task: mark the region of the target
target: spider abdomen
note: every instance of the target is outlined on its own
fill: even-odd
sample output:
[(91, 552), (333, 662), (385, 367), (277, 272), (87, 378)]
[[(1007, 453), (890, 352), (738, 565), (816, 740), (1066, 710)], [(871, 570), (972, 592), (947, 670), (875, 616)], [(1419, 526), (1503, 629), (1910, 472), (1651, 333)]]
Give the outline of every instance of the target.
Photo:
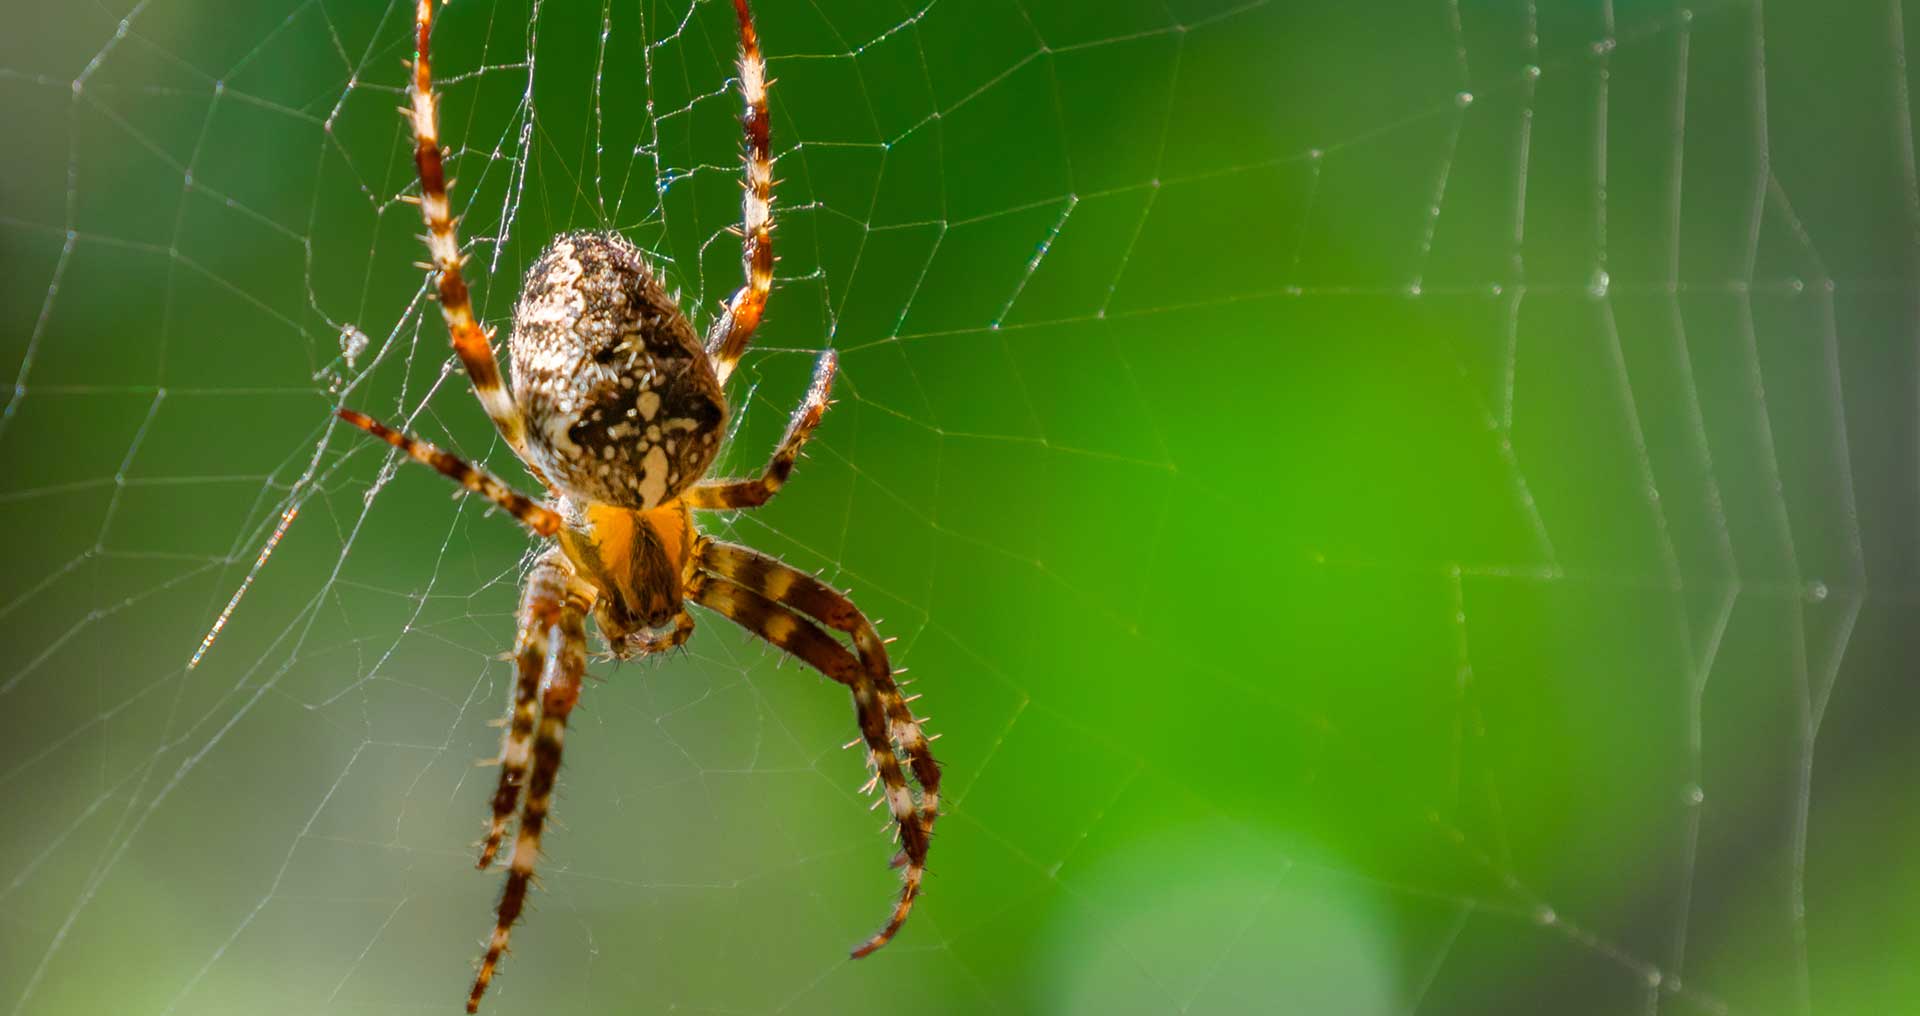
[(698, 479), (716, 457), (727, 409), (719, 385), (696, 333), (639, 249), (617, 233), (577, 232), (556, 237), (529, 269), (515, 311), (511, 339), (513, 392), (526, 420), (530, 458), (551, 480), (577, 499), (641, 510), (659, 507)]

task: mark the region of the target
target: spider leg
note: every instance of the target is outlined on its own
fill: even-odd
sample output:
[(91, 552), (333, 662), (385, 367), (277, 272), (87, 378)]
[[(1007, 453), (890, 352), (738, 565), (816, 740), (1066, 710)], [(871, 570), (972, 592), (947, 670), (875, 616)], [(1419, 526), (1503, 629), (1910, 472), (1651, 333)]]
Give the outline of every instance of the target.
[(379, 438), (419, 462), (433, 468), (468, 490), (483, 496), (507, 512), (529, 529), (542, 536), (552, 536), (562, 528), (563, 522), (560, 515), (512, 489), (500, 481), (457, 457), (429, 443), (396, 430), (353, 410), (341, 409), (336, 412), (340, 419)]
[[(415, 140), (414, 158), (421, 187), (419, 203), (427, 231), (425, 238), (437, 276), (437, 294), (451, 342), (469, 377), (475, 395), (504, 439), (522, 461), (528, 461), (524, 418), (506, 390), (490, 339), (490, 329), (483, 329), (475, 320), (469, 290), (460, 268), (464, 263), (449, 200), (437, 119), (438, 97), (432, 87), (430, 44), (436, 0), (417, 0), (414, 78), (409, 90), (410, 106), (401, 110), (409, 116)], [(538, 469), (529, 462), (527, 467), (542, 483), (550, 486)]]
[(829, 405), (828, 396), (837, 367), (837, 355), (829, 348), (818, 357), (813, 378), (805, 397), (793, 415), (786, 433), (761, 477), (743, 480), (718, 480), (699, 484), (682, 494), (689, 507), (700, 509), (754, 508), (764, 504), (776, 494), (790, 475), (802, 450)]
[[(783, 563), (743, 546), (709, 541), (701, 547), (699, 567), (688, 592), (698, 603), (708, 606), (851, 689), (862, 734), (885, 791), (902, 842), (903, 889), (888, 924), (852, 952), (857, 959), (885, 945), (903, 925), (920, 890), (939, 798), (940, 770), (921, 727), (895, 683), (883, 643), (868, 620), (843, 594)], [(896, 742), (904, 749), (921, 792), (917, 808), (894, 748)], [(858, 660), (819, 625), (849, 634)]]
[(568, 585), (573, 579), (572, 569), (559, 547), (551, 547), (537, 559), (528, 574), (520, 606), (517, 642), (515, 650), (516, 679), (509, 708), (509, 725), (503, 740), (500, 777), (492, 803), (492, 815), (477, 867), (489, 868), (503, 839), (508, 824), (518, 805), (531, 758), (539, 690), (550, 652), (549, 632), (560, 620)]
[(745, 140), (742, 213), (743, 268), (747, 283), (732, 296), (709, 333), (706, 348), (718, 379), (724, 385), (758, 327), (773, 282), (771, 191), (773, 182), (766, 97), (768, 83), (748, 0), (734, 0), (740, 35), (740, 89), (745, 108), (742, 120)]
[[(566, 720), (578, 700), (586, 664), (585, 616), (595, 594), (557, 563), (550, 566), (554, 581), (541, 584), (538, 593), (530, 581), (528, 599), (540, 598), (539, 609), (527, 612), (535, 617), (556, 611), (558, 616), (545, 635), (548, 650), (543, 667), (539, 700), (540, 711), (531, 747), (532, 762), (506, 884), (497, 908), (496, 924), (469, 995), (466, 1012), (474, 1014), (509, 943), (511, 929), (524, 908), (560, 764)], [(563, 588), (565, 600), (561, 603), (553, 603), (552, 596)]]

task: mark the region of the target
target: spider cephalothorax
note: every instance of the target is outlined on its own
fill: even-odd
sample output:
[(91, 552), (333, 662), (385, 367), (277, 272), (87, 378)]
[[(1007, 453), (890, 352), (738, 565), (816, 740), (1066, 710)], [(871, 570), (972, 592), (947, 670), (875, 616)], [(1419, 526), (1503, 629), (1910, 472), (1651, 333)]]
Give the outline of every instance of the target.
[(772, 282), (771, 185), (765, 74), (747, 0), (733, 0), (740, 32), (740, 87), (745, 103), (745, 187), (741, 229), (745, 283), (722, 309), (703, 343), (638, 248), (615, 233), (569, 233), (554, 240), (529, 270), (513, 319), (511, 396), (502, 378), (487, 332), (474, 319), (447, 194), (429, 59), (434, 0), (418, 0), (411, 107), (422, 210), (442, 314), (477, 397), (507, 443), (547, 491), (539, 503), (448, 453), (345, 408), (339, 416), (487, 498), (551, 544), (537, 554), (525, 579), (513, 656), (516, 673), (497, 786), (479, 867), (491, 865), (518, 810), (519, 824), (492, 937), (469, 995), (468, 1012), (476, 1011), (524, 906), (560, 762), (566, 720), (579, 699), (586, 661), (584, 618), (592, 616), (614, 655), (624, 658), (677, 647), (693, 633), (692, 602), (731, 620), (849, 688), (875, 786), (882, 787), (901, 846), (902, 890), (888, 923), (853, 952), (857, 958), (883, 946), (902, 926), (919, 892), (938, 803), (940, 773), (874, 627), (842, 592), (767, 555), (699, 534), (694, 510), (757, 508), (780, 490), (827, 406), (837, 359), (826, 351), (782, 441), (759, 477), (705, 481), (726, 427), (724, 385), (760, 321)]

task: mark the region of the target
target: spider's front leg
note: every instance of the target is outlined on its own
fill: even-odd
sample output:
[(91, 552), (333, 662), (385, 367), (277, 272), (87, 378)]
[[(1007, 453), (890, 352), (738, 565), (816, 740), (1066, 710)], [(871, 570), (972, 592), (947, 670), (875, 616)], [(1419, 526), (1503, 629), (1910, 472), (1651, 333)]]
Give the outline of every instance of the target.
[(508, 878), (498, 905), (496, 924), (469, 996), (467, 1012), (474, 1013), (509, 942), (511, 929), (524, 908), (560, 764), (566, 720), (578, 699), (586, 665), (585, 619), (595, 597), (593, 589), (579, 579), (563, 554), (556, 548), (542, 555), (529, 574), (522, 604), (513, 717), (503, 755), (502, 781), (494, 799), (494, 814), (481, 866), (491, 860), (520, 791), (519, 782), (530, 766)]
[[(887, 924), (851, 953), (857, 959), (887, 944), (904, 923), (920, 891), (939, 800), (940, 771), (921, 726), (895, 682), (884, 644), (870, 622), (845, 595), (780, 561), (739, 545), (706, 541), (699, 552), (699, 569), (687, 591), (696, 602), (715, 610), (852, 690), (858, 724), (895, 820), (903, 851), (894, 863), (905, 865), (901, 895)], [(904, 750), (921, 793), (917, 806), (894, 748), (897, 743)], [(853, 654), (820, 626), (844, 632), (853, 642)]]
[(516, 674), (500, 760), (500, 777), (492, 804), (492, 815), (477, 867), (484, 870), (491, 865), (519, 802), (531, 758), (534, 730), (538, 714), (537, 699), (550, 654), (549, 633), (564, 611), (567, 586), (574, 579), (571, 567), (558, 547), (551, 547), (537, 560), (528, 574), (522, 597), (514, 655)]

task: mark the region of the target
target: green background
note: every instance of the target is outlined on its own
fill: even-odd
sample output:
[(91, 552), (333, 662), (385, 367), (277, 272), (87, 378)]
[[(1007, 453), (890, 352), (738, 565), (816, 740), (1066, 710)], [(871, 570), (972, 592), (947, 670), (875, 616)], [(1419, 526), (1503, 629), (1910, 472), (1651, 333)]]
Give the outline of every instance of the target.
[[(1887, 1013), (1920, 1007), (1920, 765), (1913, 618), (1920, 601), (1920, 226), (1908, 60), (1920, 14), (1889, 3), (1335, 3), (763, 0), (778, 169), (779, 272), (768, 321), (734, 388), (740, 426), (726, 468), (762, 462), (822, 347), (841, 351), (839, 401), (785, 494), (707, 525), (852, 589), (916, 680), (949, 786), (926, 897), (899, 941), (869, 961), (845, 959), (889, 905), (888, 846), (864, 800), (846, 693), (707, 615), (687, 652), (620, 666), (601, 660), (574, 721), (540, 888), (484, 1012)], [(471, 870), (506, 687), (523, 534), (328, 417), (342, 403), (404, 424), (529, 486), (467, 392), (423, 285), (403, 103), (410, 7), (353, 2), (11, 4), (0, 47), (0, 370), (18, 377), (0, 418), (0, 636), (0, 1011), (23, 1013), (456, 1012), (501, 878)], [(479, 311), (505, 329), (521, 270), (559, 229), (613, 227), (658, 253), (698, 322), (739, 282), (731, 11), (721, 2), (456, 2), (435, 53)], [(199, 667), (186, 664), (289, 506), (300, 515)]]

